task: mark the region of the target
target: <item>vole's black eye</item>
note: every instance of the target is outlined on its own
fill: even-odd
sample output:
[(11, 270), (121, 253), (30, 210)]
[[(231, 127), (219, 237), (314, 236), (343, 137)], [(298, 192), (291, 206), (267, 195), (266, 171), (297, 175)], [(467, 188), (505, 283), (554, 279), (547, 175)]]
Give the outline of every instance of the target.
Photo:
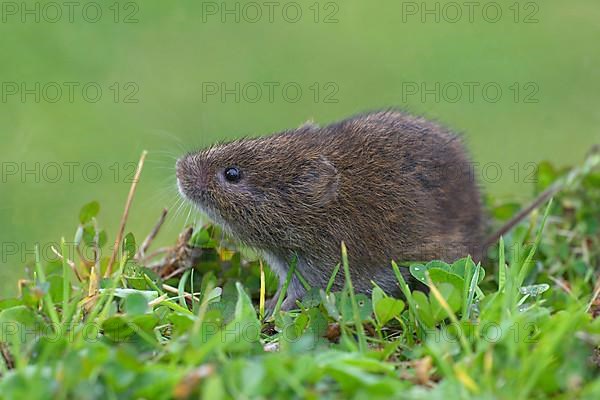
[(229, 182), (234, 183), (238, 182), (241, 178), (241, 173), (239, 169), (235, 167), (229, 167), (225, 169), (224, 174), (225, 179)]

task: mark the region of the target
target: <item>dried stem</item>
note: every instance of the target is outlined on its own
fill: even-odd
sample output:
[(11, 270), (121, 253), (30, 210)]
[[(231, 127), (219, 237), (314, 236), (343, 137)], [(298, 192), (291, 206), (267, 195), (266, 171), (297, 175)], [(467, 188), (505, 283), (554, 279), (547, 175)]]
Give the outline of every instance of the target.
[(123, 236), (126, 224), (128, 218), (129, 212), (141, 173), (147, 153), (144, 149), (140, 158), (134, 178), (132, 182), (125, 206), (123, 215), (121, 219), (119, 231), (115, 241), (113, 252), (107, 266), (104, 276), (107, 277), (112, 274), (112, 268), (116, 258)]
[[(72, 270), (76, 276), (79, 282), (82, 282), (83, 280), (78, 271), (73, 261), (67, 258), (66, 257), (66, 261), (69, 266)], [(62, 260), (65, 260), (65, 257), (53, 246), (51, 246), (51, 251)]]
[(159, 219), (152, 230), (143, 242), (135, 256), (136, 260), (142, 260), (144, 257), (146, 252), (157, 235), (165, 221), (167, 215), (168, 209), (164, 208)]
[[(175, 294), (179, 294), (179, 290), (176, 288), (172, 286), (166, 284), (162, 284), (162, 288), (166, 291)], [(196, 292), (194, 295), (187, 292), (183, 292), (183, 297), (187, 299), (192, 300), (199, 301), (199, 299), (195, 296)]]

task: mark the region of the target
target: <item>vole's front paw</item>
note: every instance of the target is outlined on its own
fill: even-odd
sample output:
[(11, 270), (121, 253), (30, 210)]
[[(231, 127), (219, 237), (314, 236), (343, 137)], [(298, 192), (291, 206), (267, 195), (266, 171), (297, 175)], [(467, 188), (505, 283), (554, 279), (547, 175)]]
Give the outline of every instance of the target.
[[(297, 308), (296, 303), (297, 297), (288, 295), (284, 300), (281, 305), (280, 310), (284, 311), (288, 311), (292, 309)], [(267, 315), (273, 312), (277, 303), (279, 296), (277, 292), (273, 297), (265, 302), (265, 310)]]
[[(289, 310), (298, 308), (296, 304), (296, 301), (302, 298), (306, 291), (295, 276), (290, 282), (283, 302), (280, 309), (284, 311), (289, 311)], [(274, 310), (280, 295), (282, 288), (280, 287), (276, 292), (272, 298), (266, 302), (265, 306), (266, 310), (270, 313)]]
[(298, 300), (298, 297), (288, 295), (284, 301), (282, 303), (281, 310), (286, 311), (287, 311), (298, 308), (296, 304), (296, 300)]

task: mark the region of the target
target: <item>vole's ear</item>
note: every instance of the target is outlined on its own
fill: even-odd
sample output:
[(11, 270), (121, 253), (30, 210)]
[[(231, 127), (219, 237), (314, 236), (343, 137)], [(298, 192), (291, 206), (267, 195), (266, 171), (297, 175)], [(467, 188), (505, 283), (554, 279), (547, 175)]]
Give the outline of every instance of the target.
[(314, 120), (310, 119), (302, 124), (298, 127), (298, 130), (313, 130), (321, 128), (319, 126)]
[(338, 171), (334, 165), (323, 155), (318, 158), (308, 163), (306, 171), (301, 181), (301, 192), (304, 197), (304, 201), (309, 204), (320, 207), (325, 206), (330, 202), (336, 199), (338, 192), (340, 179)]

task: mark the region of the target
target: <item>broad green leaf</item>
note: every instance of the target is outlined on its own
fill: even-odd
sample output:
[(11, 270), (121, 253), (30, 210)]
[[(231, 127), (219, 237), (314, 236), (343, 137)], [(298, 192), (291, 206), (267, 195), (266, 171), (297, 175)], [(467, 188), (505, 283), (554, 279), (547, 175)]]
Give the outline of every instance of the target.
[(127, 258), (130, 259), (134, 256), (137, 250), (136, 243), (134, 235), (130, 231), (125, 237), (123, 241), (123, 252), (127, 254)]
[(192, 246), (196, 247), (200, 247), (208, 243), (210, 239), (210, 234), (207, 229), (202, 229), (198, 231), (192, 236), (192, 237), (190, 241)]
[(442, 269), (447, 271), (451, 271), (451, 266), (447, 263), (443, 261), (439, 260), (432, 260), (425, 265), (428, 270), (434, 268)]
[[(10, 343), (16, 340), (20, 342), (32, 340), (41, 335), (49, 333), (47, 324), (42, 317), (26, 306), (18, 305), (13, 307), (5, 309), (0, 312), (0, 342)], [(57, 329), (59, 327), (52, 327)]]
[(420, 291), (415, 291), (411, 293), (416, 306), (417, 312), (420, 319), (424, 323), (430, 328), (435, 327), (435, 321), (433, 317), (431, 307), (428, 298), (426, 294)]
[(427, 283), (426, 275), (425, 274), (427, 270), (427, 268), (422, 264), (411, 264), (409, 268), (411, 275), (417, 279), (418, 280), (425, 284)]
[(336, 321), (340, 320), (340, 313), (338, 309), (337, 302), (338, 297), (333, 293), (326, 294), (325, 290), (321, 289), (320, 292), (322, 303), (324, 305), (327, 312), (330, 317)]
[[(443, 298), (448, 304), (450, 308), (453, 312), (457, 312), (460, 308), (462, 303), (462, 286), (460, 288), (449, 282), (443, 282), (436, 285)], [(432, 315), (433, 319), (438, 322), (448, 317), (448, 314), (431, 292), (429, 297)]]
[(404, 310), (405, 306), (404, 301), (390, 297), (386, 297), (381, 299), (376, 303), (374, 307), (375, 315), (380, 325), (384, 325), (392, 319), (400, 316), (401, 312)]
[[(367, 321), (371, 316), (373, 311), (371, 299), (370, 299), (365, 295), (361, 293), (357, 293), (355, 297), (358, 307), (359, 317), (361, 321)], [(345, 300), (340, 293), (339, 301), (342, 306), (342, 314), (345, 320), (350, 321), (353, 317), (353, 313), (352, 306), (349, 296)]]
[(86, 204), (81, 208), (79, 215), (79, 220), (82, 225), (86, 224), (92, 220), (92, 218), (96, 217), (100, 210), (100, 206), (97, 201), (93, 201)]
[(373, 305), (375, 305), (382, 299), (388, 297), (385, 293), (380, 287), (376, 286), (375, 286), (372, 291), (371, 296), (371, 300)]
[(146, 313), (149, 309), (148, 304), (148, 298), (141, 292), (133, 292), (125, 297), (124, 302), (124, 307), (127, 314), (132, 315), (141, 315)]
[(136, 326), (128, 320), (129, 319), (121, 315), (117, 315), (108, 318), (102, 322), (102, 326), (103, 334), (110, 339), (117, 342), (127, 341), (136, 331)]
[(464, 279), (461, 277), (448, 271), (436, 268), (433, 268), (427, 271), (432, 281), (436, 286), (442, 283), (450, 283), (458, 289), (462, 291), (464, 286)]

